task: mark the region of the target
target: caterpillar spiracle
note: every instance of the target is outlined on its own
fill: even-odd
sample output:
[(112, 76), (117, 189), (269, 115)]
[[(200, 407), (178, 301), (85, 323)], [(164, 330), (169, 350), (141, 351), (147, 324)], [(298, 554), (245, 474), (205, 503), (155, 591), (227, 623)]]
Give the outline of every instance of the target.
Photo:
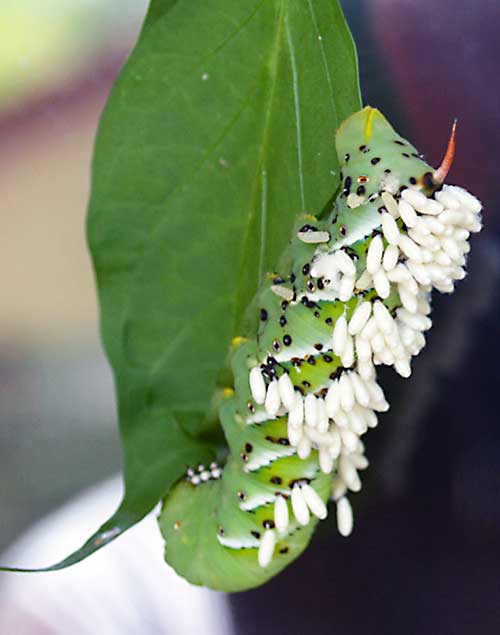
[(324, 219), (302, 214), (296, 221), (293, 236), (274, 273), (267, 277), (258, 293), (259, 329), (254, 339), (235, 338), (230, 355), (233, 383), (226, 391), (218, 412), (229, 449), (224, 465), (193, 466), (165, 499), (159, 522), (166, 542), (166, 560), (190, 582), (232, 592), (258, 586), (283, 569), (306, 548), (318, 520), (327, 517), (329, 500), (335, 506), (339, 533), (348, 537), (354, 525), (348, 494), (361, 490), (360, 472), (369, 466), (361, 437), (378, 424), (378, 416), (390, 408), (376, 379), (376, 366), (391, 365), (403, 378), (411, 375), (411, 358), (425, 347), (425, 333), (431, 326), (431, 290), (451, 294), (456, 281), (464, 278), (470, 234), (481, 230), (481, 203), (464, 189), (444, 184), (455, 151), (455, 125), (441, 166), (435, 171), (407, 140), (398, 135), (379, 110), (368, 107), (348, 118), (337, 132), (336, 144), (341, 170), (341, 187), (332, 210)]

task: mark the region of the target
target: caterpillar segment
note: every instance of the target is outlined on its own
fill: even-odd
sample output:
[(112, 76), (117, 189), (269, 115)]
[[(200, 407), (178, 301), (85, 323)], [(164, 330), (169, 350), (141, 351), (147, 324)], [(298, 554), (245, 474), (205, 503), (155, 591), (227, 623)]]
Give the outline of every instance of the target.
[(318, 520), (327, 517), (329, 500), (335, 505), (338, 531), (348, 537), (354, 526), (349, 496), (361, 489), (360, 472), (368, 467), (362, 436), (378, 425), (379, 415), (390, 407), (377, 380), (377, 365), (393, 366), (399, 376), (410, 377), (412, 359), (425, 345), (425, 333), (431, 326), (431, 291), (451, 293), (457, 280), (463, 279), (470, 234), (481, 230), (481, 203), (463, 188), (442, 184), (454, 160), (455, 124), (443, 164), (435, 171), (408, 141), (399, 136), (378, 110), (368, 107), (348, 118), (337, 132), (337, 151), (342, 168), (340, 189), (332, 210), (324, 219), (304, 214), (297, 219), (291, 240), (274, 273), (266, 278), (258, 295), (260, 324), (255, 338), (239, 338), (230, 355), (234, 384), (220, 407), (220, 419), (228, 445), (228, 458), (223, 468), (218, 465), (197, 471), (193, 468), (166, 498), (159, 522), (166, 540), (166, 559), (190, 582), (228, 591), (247, 589), (263, 583), (295, 559), (306, 547)]

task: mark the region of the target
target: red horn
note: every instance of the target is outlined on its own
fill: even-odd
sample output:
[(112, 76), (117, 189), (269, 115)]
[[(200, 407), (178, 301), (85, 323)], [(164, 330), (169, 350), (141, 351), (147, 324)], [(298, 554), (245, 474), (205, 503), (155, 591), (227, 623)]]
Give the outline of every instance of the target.
[(445, 180), (451, 168), (455, 155), (456, 141), (457, 119), (455, 119), (453, 123), (451, 132), (446, 152), (440, 167), (433, 173), (433, 180), (436, 185), (441, 185)]

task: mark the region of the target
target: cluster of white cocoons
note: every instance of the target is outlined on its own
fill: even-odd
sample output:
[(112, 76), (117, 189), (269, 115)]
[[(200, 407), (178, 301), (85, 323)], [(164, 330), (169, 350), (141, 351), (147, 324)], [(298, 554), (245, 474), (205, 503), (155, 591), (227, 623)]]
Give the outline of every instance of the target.
[(216, 462), (212, 462), (208, 467), (201, 464), (196, 469), (189, 467), (186, 473), (186, 480), (193, 485), (198, 485), (202, 483), (221, 478), (222, 474), (222, 469)]
[[(398, 201), (390, 192), (382, 192), (381, 230), (372, 238), (367, 253), (365, 270), (358, 273), (355, 262), (341, 248), (331, 253), (319, 252), (312, 264), (311, 276), (324, 278), (325, 286), (343, 303), (359, 292), (374, 289), (378, 297), (368, 301), (360, 294), (358, 303), (349, 320), (343, 315), (336, 320), (332, 334), (331, 349), (341, 360), (344, 370), (338, 379), (330, 380), (325, 397), (309, 393), (305, 397), (296, 391), (287, 373), (267, 384), (258, 365), (250, 371), (250, 387), (255, 403), (262, 405), (268, 418), (288, 414), (288, 439), (300, 458), (306, 459), (313, 449), (318, 451), (320, 468), (325, 473), (334, 472), (331, 497), (337, 504), (337, 527), (342, 536), (349, 536), (353, 527), (353, 513), (345, 493), (360, 491), (361, 483), (358, 472), (368, 466), (361, 437), (378, 423), (377, 414), (390, 408), (377, 381), (375, 365), (391, 365), (402, 377), (409, 377), (411, 357), (418, 354), (425, 345), (424, 332), (431, 327), (429, 298), (433, 288), (446, 293), (453, 292), (455, 281), (464, 278), (469, 234), (481, 230), (481, 203), (464, 189), (446, 185), (430, 199), (417, 189), (404, 189)], [(327, 514), (326, 506), (312, 487), (305, 483), (292, 488), (291, 505), (294, 517), (300, 525), (308, 524), (311, 514), (323, 520)], [(285, 497), (278, 495), (275, 501), (275, 529), (266, 530), (259, 549), (259, 562), (263, 567), (270, 563), (278, 534), (286, 531), (289, 523), (289, 510)], [(392, 315), (384, 303), (395, 289), (398, 293), (401, 305)]]
[[(306, 481), (293, 485), (290, 498), (292, 510), (297, 523), (302, 526), (306, 526), (310, 522), (311, 514), (320, 519), (325, 519), (327, 515), (327, 507), (317, 493)], [(277, 495), (274, 506), (274, 529), (266, 529), (259, 546), (258, 555), (258, 561), (261, 567), (266, 567), (271, 562), (277, 539), (281, 535), (285, 535), (290, 523), (289, 509), (286, 497), (282, 495)]]
[(350, 299), (354, 291), (356, 280), (356, 267), (354, 263), (347, 253), (342, 250), (339, 250), (333, 253), (324, 255), (317, 260), (312, 264), (311, 273), (312, 277), (322, 278), (326, 290), (334, 294), (332, 297), (336, 297), (344, 302)]
[(345, 495), (347, 491), (358, 492), (361, 488), (361, 482), (358, 471), (368, 467), (365, 451), (361, 438), (368, 430), (378, 425), (377, 412), (385, 412), (389, 407), (381, 388), (373, 378), (364, 380), (354, 367), (331, 382), (324, 398), (310, 393), (303, 397), (296, 392), (294, 406), (288, 413), (288, 435), (290, 444), (296, 448), (298, 456), (304, 459), (308, 457), (312, 449), (317, 449), (320, 467), (323, 473), (330, 474), (336, 469), (336, 475), (333, 480), (332, 497), (337, 503), (337, 514), (338, 528), (341, 534), (347, 536), (352, 532), (352, 511)]
[(389, 296), (392, 284), (396, 284), (404, 307), (409, 313), (418, 313), (416, 299), (419, 289), (427, 291), (433, 288), (449, 294), (454, 290), (454, 281), (464, 279), (465, 256), (471, 250), (468, 241), (470, 234), (481, 230), (481, 221), (479, 215), (481, 203), (464, 189), (456, 186), (445, 186), (430, 199), (416, 189), (404, 189), (398, 203), (388, 191), (381, 194), (386, 211), (381, 214), (382, 235), (387, 243), (385, 249), (380, 234), (372, 239), (367, 255), (366, 270), (362, 278), (362, 287), (367, 288), (373, 287), (383, 300)]

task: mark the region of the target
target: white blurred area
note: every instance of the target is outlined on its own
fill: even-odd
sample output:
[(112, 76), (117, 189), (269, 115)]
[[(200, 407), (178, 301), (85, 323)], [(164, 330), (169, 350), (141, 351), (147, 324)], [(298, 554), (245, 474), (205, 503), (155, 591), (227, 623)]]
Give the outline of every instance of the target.
[[(2, 592), (0, 596), (0, 633), (22, 635), (229, 635), (232, 631), (226, 598), (223, 594), (192, 586), (177, 576), (171, 568), (166, 566), (162, 558), (163, 544), (154, 515), (150, 515), (139, 525), (132, 528), (120, 538), (84, 561), (67, 570), (41, 574), (0, 574)], [(110, 502), (119, 503), (121, 480), (114, 478), (84, 493), (62, 509), (38, 523), (5, 554), (3, 562), (11, 564), (46, 564), (64, 556), (86, 539), (109, 510)]]
[[(29, 566), (50, 564), (77, 548), (116, 508), (121, 492), (121, 479), (106, 480), (121, 469), (112, 377), (99, 342), (97, 305), (93, 274), (85, 240), (85, 216), (89, 191), (91, 154), (99, 116), (117, 72), (136, 38), (148, 2), (139, 0), (1, 0), (0, 5), (0, 431), (0, 551), (10, 546), (0, 563)], [(153, 516), (92, 557), (67, 571), (38, 575), (0, 574), (0, 633), (21, 635), (201, 633), (226, 635), (229, 631), (223, 596), (190, 587), (163, 564), (162, 541)]]

